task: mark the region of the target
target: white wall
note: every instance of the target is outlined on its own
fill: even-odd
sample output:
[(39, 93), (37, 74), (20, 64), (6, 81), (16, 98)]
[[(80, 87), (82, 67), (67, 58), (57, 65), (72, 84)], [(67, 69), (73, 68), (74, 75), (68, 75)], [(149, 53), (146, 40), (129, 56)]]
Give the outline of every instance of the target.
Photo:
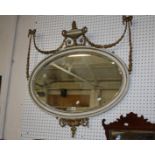
[[(44, 49), (54, 49), (58, 47), (62, 40), (61, 31), (64, 29), (69, 30), (71, 27), (72, 20), (76, 20), (79, 28), (86, 26), (88, 27), (88, 31), (87, 35), (93, 42), (107, 44), (113, 42), (121, 35), (124, 28), (121, 22), (121, 16), (35, 16), (20, 16), (19, 18), (16, 39), (14, 53), (14, 62), (12, 67), (11, 82), (9, 90), (9, 94), (4, 136), (5, 139), (71, 139), (69, 127), (61, 128), (58, 123), (55, 117), (47, 113), (34, 104), (28, 92), (27, 83), (25, 76), (26, 68), (26, 60), (28, 45), (27, 33), (29, 28), (37, 28), (37, 44)], [(116, 106), (104, 114), (90, 118), (89, 128), (85, 127), (79, 127), (75, 139), (105, 139), (104, 131), (101, 122), (103, 118), (107, 120), (107, 123), (115, 120), (120, 117), (121, 114), (125, 115), (127, 113), (132, 111), (147, 118), (152, 122), (155, 122), (155, 98), (154, 94), (155, 90), (155, 69), (154, 71), (155, 63), (155, 52), (154, 54), (155, 46), (154, 44), (155, 40), (155, 33), (154, 29), (155, 25), (155, 16), (134, 16), (132, 28), (133, 38), (133, 71), (130, 77), (130, 87), (128, 92), (124, 99)], [(128, 64), (128, 38), (127, 37), (117, 46), (111, 49)], [(31, 63), (30, 69), (32, 72), (33, 69), (44, 56), (36, 52), (32, 46)]]
[(12, 56), (14, 51), (14, 47), (15, 33), (17, 17), (15, 16), (0, 16), (0, 75), (2, 75), (2, 85), (0, 97), (0, 137), (3, 138), (3, 131), (5, 119), (5, 109), (7, 108), (8, 100), (7, 101), (8, 92), (10, 85), (9, 85), (11, 70)]
[[(28, 42), (27, 33), (28, 35), (28, 28), (31, 28), (31, 20), (34, 16), (0, 16), (1, 21), (0, 26), (0, 34), (2, 40), (0, 48), (0, 66), (1, 66), (0, 70), (2, 73), (4, 80), (3, 82), (2, 80), (1, 109), (2, 109), (0, 115), (2, 116), (1, 119), (1, 138), (8, 139), (20, 139), (21, 131), (21, 105), (24, 101), (24, 95), (26, 84), (25, 71)], [(5, 112), (5, 106), (6, 108), (6, 115)], [(8, 91), (7, 89), (8, 86)]]

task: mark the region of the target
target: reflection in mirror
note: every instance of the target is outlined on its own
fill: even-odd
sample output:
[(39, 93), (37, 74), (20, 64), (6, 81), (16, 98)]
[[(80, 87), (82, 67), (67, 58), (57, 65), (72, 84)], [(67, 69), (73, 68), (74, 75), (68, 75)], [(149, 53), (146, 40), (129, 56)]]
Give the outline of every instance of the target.
[(126, 130), (122, 131), (111, 131), (110, 134), (110, 139), (113, 140), (155, 140), (155, 132), (153, 131), (142, 131), (138, 130), (140, 131), (136, 130), (138, 131), (134, 130)]
[(118, 66), (113, 60), (106, 56), (93, 53), (86, 53), (82, 52), (80, 53), (76, 53), (68, 54), (62, 57), (60, 57), (54, 60), (49, 62), (39, 69), (33, 80), (33, 88), (35, 96), (39, 99), (40, 102), (44, 104), (63, 111), (72, 112), (70, 113), (83, 112), (88, 111), (92, 109), (97, 109), (105, 106), (116, 97), (120, 90), (123, 82), (122, 72)]

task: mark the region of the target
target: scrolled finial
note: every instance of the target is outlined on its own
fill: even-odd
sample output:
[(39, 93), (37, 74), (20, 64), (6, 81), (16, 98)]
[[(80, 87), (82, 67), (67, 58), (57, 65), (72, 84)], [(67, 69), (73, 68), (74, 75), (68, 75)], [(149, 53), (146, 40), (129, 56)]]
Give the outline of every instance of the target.
[(77, 29), (76, 21), (73, 21), (72, 24), (72, 30), (75, 29)]

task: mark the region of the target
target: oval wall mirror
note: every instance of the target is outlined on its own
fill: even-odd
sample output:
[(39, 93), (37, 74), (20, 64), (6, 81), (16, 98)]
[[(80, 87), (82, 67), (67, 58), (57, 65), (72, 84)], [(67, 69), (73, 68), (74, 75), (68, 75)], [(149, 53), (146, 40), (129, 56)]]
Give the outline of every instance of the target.
[(34, 70), (30, 78), (29, 85), (30, 94), (37, 105), (38, 105), (49, 112), (59, 117), (66, 118), (84, 118), (104, 112), (108, 110), (119, 102), (127, 92), (129, 80), (128, 75), (128, 71), (126, 66), (121, 59), (108, 52), (96, 48), (79, 46), (65, 49), (52, 56), (47, 57), (47, 58), (40, 62), (38, 66)]
[[(129, 74), (132, 70), (132, 53), (131, 32), (131, 28), (132, 16), (123, 16), (122, 18), (125, 25), (123, 33), (120, 38), (113, 43), (105, 45), (96, 44), (90, 41), (86, 35), (87, 27), (83, 27), (82, 29), (78, 29), (74, 20), (72, 24), (72, 29), (68, 31), (64, 30), (61, 32), (64, 38), (62, 43), (56, 50), (44, 51), (39, 48), (36, 44), (35, 38), (36, 36), (36, 29), (32, 30), (30, 28), (28, 36), (30, 37), (29, 44), (27, 62), (27, 69), (26, 74), (29, 81), (29, 91), (31, 96), (35, 103), (45, 110), (53, 114), (58, 117), (60, 126), (64, 127), (64, 126), (68, 125), (71, 127), (72, 137), (74, 137), (76, 131), (76, 127), (81, 125), (84, 126), (88, 126), (88, 117), (102, 113), (108, 110), (117, 104), (124, 96), (127, 93), (129, 81)], [(124, 62), (119, 58), (110, 52), (107, 51), (106, 48), (110, 48), (116, 46), (124, 37), (128, 29), (129, 36), (129, 59), (128, 69)], [(39, 52), (43, 54), (53, 54), (41, 61), (38, 65), (33, 71), (29, 79), (29, 65), (30, 55), (31, 41), (33, 41), (35, 49)]]

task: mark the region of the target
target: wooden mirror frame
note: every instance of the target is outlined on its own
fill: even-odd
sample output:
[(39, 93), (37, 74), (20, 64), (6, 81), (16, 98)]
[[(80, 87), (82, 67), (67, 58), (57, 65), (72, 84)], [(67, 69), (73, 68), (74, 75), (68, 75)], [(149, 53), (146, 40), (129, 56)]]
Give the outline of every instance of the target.
[[(139, 133), (137, 132), (146, 133), (152, 133), (155, 139), (155, 124), (154, 124), (150, 122), (148, 122), (148, 119), (145, 119), (142, 114), (139, 118), (138, 115), (132, 112), (131, 112), (129, 113), (124, 117), (125, 116), (121, 115), (120, 118), (113, 122), (108, 124), (105, 124), (105, 119), (102, 120), (102, 125), (105, 130), (105, 133), (107, 140), (112, 140), (111, 130), (112, 131), (116, 131), (116, 132), (118, 131), (131, 132), (133, 131)], [(132, 140), (131, 138), (130, 140)]]

